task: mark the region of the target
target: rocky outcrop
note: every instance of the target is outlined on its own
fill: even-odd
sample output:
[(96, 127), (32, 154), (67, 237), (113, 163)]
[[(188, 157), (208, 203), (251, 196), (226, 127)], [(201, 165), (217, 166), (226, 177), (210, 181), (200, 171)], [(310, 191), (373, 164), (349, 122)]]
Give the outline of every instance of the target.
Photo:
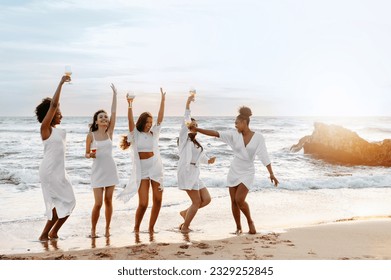
[(305, 154), (311, 154), (318, 158), (334, 163), (352, 165), (385, 166), (391, 166), (391, 139), (382, 140), (382, 142), (370, 143), (360, 137), (356, 133), (337, 125), (328, 125), (321, 123), (315, 123), (312, 135), (301, 138), (297, 144), (291, 147), (291, 151), (296, 152), (300, 151), (303, 147)]

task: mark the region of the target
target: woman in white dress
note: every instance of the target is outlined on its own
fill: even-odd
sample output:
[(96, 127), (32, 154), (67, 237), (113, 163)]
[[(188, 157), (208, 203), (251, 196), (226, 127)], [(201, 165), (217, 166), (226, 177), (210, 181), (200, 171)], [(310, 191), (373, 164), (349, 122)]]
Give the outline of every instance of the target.
[(113, 83), (111, 86), (113, 92), (112, 101), (111, 114), (110, 118), (104, 110), (99, 110), (94, 114), (92, 123), (90, 126), (90, 131), (87, 136), (86, 141), (86, 146), (85, 157), (93, 159), (91, 178), (91, 185), (93, 189), (95, 202), (92, 210), (91, 219), (91, 238), (97, 237), (96, 232), (96, 227), (100, 214), (100, 210), (104, 200), (105, 206), (105, 214), (106, 222), (105, 235), (106, 237), (110, 236), (110, 226), (113, 210), (112, 199), (115, 186), (119, 183), (117, 168), (112, 155), (112, 139), (116, 121), (117, 91)]
[(153, 201), (148, 231), (152, 234), (154, 233), (154, 227), (158, 217), (162, 203), (163, 189), (163, 168), (158, 143), (162, 123), (164, 115), (165, 93), (161, 88), (161, 101), (157, 119), (157, 123), (153, 126), (153, 116), (148, 112), (144, 112), (139, 116), (136, 125), (134, 122), (132, 106), (135, 97), (127, 97), (128, 105), (128, 116), (129, 134), (123, 138), (120, 145), (124, 149), (131, 147), (131, 154), (133, 165), (131, 176), (127, 185), (123, 191), (117, 197), (126, 202), (138, 192), (139, 202), (135, 216), (135, 221), (134, 232), (137, 233), (140, 231), (140, 225), (144, 215), (148, 206), (150, 185), (152, 189)]
[(59, 105), (60, 96), (63, 84), (70, 81), (70, 76), (63, 76), (58, 86), (53, 98), (45, 98), (36, 108), (35, 112), (38, 120), (41, 124), (40, 131), (44, 146), (44, 155), (39, 169), (39, 173), (44, 200), (46, 208), (46, 215), (48, 220), (39, 238), (40, 242), (58, 238), (58, 232), (74, 209), (76, 202), (72, 187), (65, 168), (66, 131), (55, 127), (61, 123), (62, 116)]
[(209, 204), (211, 200), (210, 195), (205, 185), (199, 177), (200, 176), (199, 163), (212, 164), (215, 162), (215, 157), (207, 157), (202, 146), (196, 139), (196, 133), (191, 133), (188, 128), (188, 126), (198, 127), (197, 122), (191, 118), (190, 104), (194, 99), (194, 95), (190, 95), (187, 100), (184, 119), (182, 122), (178, 145), (179, 151), (179, 155), (178, 170), (177, 174), (178, 178), (178, 188), (187, 192), (192, 202), (191, 206), (187, 209), (180, 212), (180, 215), (184, 218), (184, 222), (179, 228), (183, 234), (191, 231), (189, 227), (199, 208), (201, 208)]
[(249, 234), (256, 234), (255, 226), (251, 217), (249, 205), (245, 200), (248, 193), (252, 188), (255, 174), (254, 162), (256, 155), (266, 167), (270, 175), (270, 180), (276, 187), (279, 182), (274, 175), (269, 157), (267, 151), (264, 138), (259, 132), (252, 131), (249, 127), (250, 117), (252, 113), (249, 107), (240, 107), (238, 116), (235, 121), (236, 130), (230, 131), (221, 131), (207, 130), (192, 126), (190, 130), (210, 136), (218, 137), (222, 141), (230, 146), (234, 154), (234, 158), (231, 164), (227, 178), (227, 184), (230, 193), (232, 213), (237, 227), (236, 232), (238, 234), (242, 233), (242, 229), (240, 215), (240, 211), (245, 215), (249, 228)]

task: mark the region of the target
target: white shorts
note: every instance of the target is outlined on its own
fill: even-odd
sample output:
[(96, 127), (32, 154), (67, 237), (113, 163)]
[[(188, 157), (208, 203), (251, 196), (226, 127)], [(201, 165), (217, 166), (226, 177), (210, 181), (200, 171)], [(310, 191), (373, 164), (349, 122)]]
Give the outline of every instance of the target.
[(152, 171), (153, 165), (154, 157), (149, 157), (151, 158), (145, 159), (140, 160), (141, 174), (141, 180), (146, 179), (150, 179), (150, 171)]

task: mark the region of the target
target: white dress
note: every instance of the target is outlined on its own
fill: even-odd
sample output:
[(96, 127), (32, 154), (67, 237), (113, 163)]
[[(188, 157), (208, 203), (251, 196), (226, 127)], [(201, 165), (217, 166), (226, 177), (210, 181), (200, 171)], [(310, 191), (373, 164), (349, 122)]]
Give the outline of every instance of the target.
[(76, 202), (72, 186), (70, 182), (69, 178), (65, 169), (66, 131), (58, 128), (53, 128), (49, 138), (43, 141), (44, 147), (44, 155), (39, 169), (39, 173), (41, 184), (46, 210), (46, 215), (48, 220), (52, 220), (52, 212), (53, 208), (56, 208), (58, 218), (63, 218), (71, 214), (75, 206)]
[(219, 132), (219, 139), (229, 145), (232, 149), (234, 154), (234, 158), (231, 163), (227, 178), (227, 187), (236, 187), (242, 182), (250, 191), (253, 187), (255, 172), (254, 162), (256, 155), (265, 166), (270, 165), (270, 160), (267, 151), (264, 138), (259, 132), (255, 132), (247, 146), (245, 146), (242, 134), (235, 130), (236, 131), (229, 131)]
[(209, 159), (201, 148), (197, 148), (195, 144), (189, 139), (188, 134), (189, 132), (184, 120), (189, 119), (190, 117), (190, 110), (185, 110), (185, 118), (182, 122), (181, 129), (179, 137), (179, 158), (177, 175), (178, 181), (178, 188), (182, 190), (199, 190), (206, 187), (200, 177), (199, 163), (203, 163), (207, 164)]
[(92, 131), (93, 142), (96, 148), (97, 146), (96, 156), (93, 160), (91, 176), (91, 184), (92, 188), (98, 188), (119, 185), (119, 179), (116, 165), (112, 155), (112, 141), (108, 135), (108, 139), (100, 141), (95, 140), (94, 134)]
[(152, 132), (153, 140), (153, 150), (154, 156), (147, 160), (147, 164), (149, 167), (146, 174), (145, 170), (141, 170), (141, 162), (146, 160), (140, 160), (139, 156), (138, 147), (138, 142), (143, 141), (143, 137), (145, 133), (139, 132), (135, 126), (134, 130), (127, 135), (128, 141), (131, 145), (131, 157), (133, 164), (132, 170), (129, 181), (124, 189), (117, 197), (119, 199), (125, 202), (129, 200), (137, 193), (141, 182), (142, 176), (146, 176), (151, 180), (160, 184), (159, 188), (162, 192), (163, 188), (163, 167), (158, 144), (159, 137), (160, 135), (161, 125), (155, 125), (149, 130)]

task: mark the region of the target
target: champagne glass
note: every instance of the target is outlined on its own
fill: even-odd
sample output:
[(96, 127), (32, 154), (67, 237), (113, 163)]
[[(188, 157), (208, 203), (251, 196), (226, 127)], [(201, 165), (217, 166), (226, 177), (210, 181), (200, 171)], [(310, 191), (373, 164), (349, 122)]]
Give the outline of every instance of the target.
[(128, 100), (132, 100), (137, 96), (135, 94), (130, 91), (128, 91), (126, 95), (127, 100), (130, 101)]
[(196, 93), (196, 89), (194, 87), (190, 87), (189, 93), (190, 95), (191, 96), (195, 98)]
[[(66, 65), (65, 68), (64, 74), (69, 77), (71, 77), (72, 73), (72, 69), (70, 65)], [(68, 83), (71, 84), (71, 82)]]

